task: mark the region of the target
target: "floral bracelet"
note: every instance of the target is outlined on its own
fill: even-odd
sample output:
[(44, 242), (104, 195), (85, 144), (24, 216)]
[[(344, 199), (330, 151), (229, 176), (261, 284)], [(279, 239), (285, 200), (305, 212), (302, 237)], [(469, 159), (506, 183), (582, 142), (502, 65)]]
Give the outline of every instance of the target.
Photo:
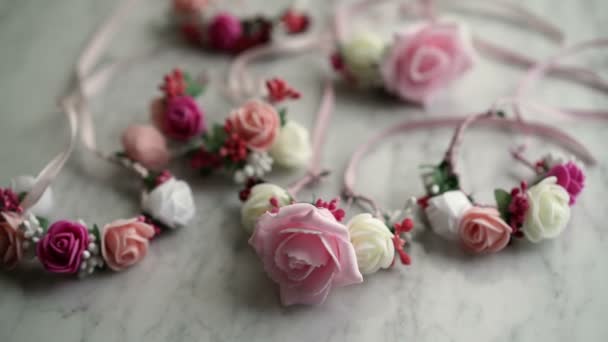
[(423, 178), (427, 195), (417, 200), (425, 213), (431, 228), (435, 233), (448, 240), (457, 241), (468, 251), (475, 254), (492, 253), (502, 250), (515, 238), (525, 238), (534, 243), (558, 237), (570, 221), (571, 209), (584, 187), (585, 177), (582, 165), (574, 160), (550, 154), (535, 163), (528, 162), (519, 151), (513, 152), (515, 158), (531, 168), (535, 173), (535, 178), (531, 182), (522, 181), (519, 186), (509, 191), (497, 188), (494, 192), (496, 204), (492, 206), (476, 204), (471, 195), (466, 194), (460, 187), (459, 177), (455, 170), (456, 164), (456, 150), (460, 143), (461, 137), (466, 127), (477, 119), (492, 115), (488, 113), (472, 117), (462, 123), (455, 133), (452, 144), (446, 153), (445, 159), (437, 166), (430, 167), (429, 171), (424, 173)]
[(409, 232), (414, 226), (409, 209), (405, 211), (405, 217), (400, 222), (394, 217), (376, 217), (366, 212), (354, 216), (344, 225), (345, 211), (339, 207), (339, 199), (334, 199), (328, 202), (318, 199), (311, 202), (297, 202), (289, 191), (276, 185), (251, 179), (239, 196), (243, 203), (241, 210), (242, 225), (250, 236), (249, 243), (254, 249), (261, 260), (268, 276), (279, 285), (281, 301), (283, 305), (304, 304), (310, 305), (323, 303), (332, 288), (345, 286), (362, 282), (364, 276), (393, 266), (397, 253), (402, 264), (409, 265), (411, 260), (404, 248), (406, 242), (404, 234)]
[(307, 31), (310, 25), (310, 17), (304, 12), (293, 7), (288, 8), (276, 17), (269, 17), (261, 15), (243, 18), (239, 18), (227, 11), (215, 10), (211, 8), (210, 0), (172, 0), (173, 15), (182, 35), (192, 44), (230, 53), (238, 53), (254, 47), (270, 43), (274, 36), (280, 33), (292, 35)]
[(308, 130), (296, 122), (287, 119), (287, 107), (275, 107), (284, 101), (300, 98), (300, 94), (281, 79), (271, 79), (266, 82), (267, 96), (263, 99), (252, 99), (231, 113), (224, 123), (207, 127), (204, 111), (200, 108), (195, 99), (202, 91), (203, 87), (182, 71), (176, 69), (165, 77), (161, 88), (165, 96), (154, 99), (151, 106), (151, 118), (154, 125), (133, 125), (127, 128), (123, 136), (124, 155), (153, 169), (164, 168), (170, 157), (165, 136), (173, 140), (180, 151), (174, 157), (186, 157), (192, 168), (206, 174), (216, 171), (221, 171), (231, 174), (236, 183), (244, 183), (247, 178), (261, 178), (271, 170), (274, 163), (290, 169), (304, 165), (310, 157), (311, 153), (310, 139)]
[[(143, 188), (141, 202), (142, 214), (134, 218), (117, 220), (102, 226), (94, 224), (88, 225), (81, 220), (58, 220), (49, 225), (49, 217), (53, 210), (53, 194), (51, 188), (43, 183), (55, 176), (23, 176), (13, 179), (11, 188), (0, 188), (0, 265), (4, 268), (10, 270), (29, 260), (37, 260), (48, 272), (62, 274), (76, 274), (81, 277), (91, 274), (98, 269), (110, 269), (114, 271), (122, 271), (140, 262), (147, 254), (149, 241), (167, 229), (176, 229), (189, 223), (195, 215), (195, 209), (191, 191), (187, 183), (175, 179), (168, 171), (152, 172), (126, 158), (119, 156), (111, 156), (110, 160), (140, 175)], [(25, 205), (30, 191), (37, 192), (34, 188), (41, 189), (41, 183), (43, 189), (38, 199), (30, 205)], [(54, 160), (43, 169), (43, 173), (53, 168)], [(71, 153), (71, 146), (66, 152), (66, 156)], [(57, 167), (57, 172), (62, 166)]]

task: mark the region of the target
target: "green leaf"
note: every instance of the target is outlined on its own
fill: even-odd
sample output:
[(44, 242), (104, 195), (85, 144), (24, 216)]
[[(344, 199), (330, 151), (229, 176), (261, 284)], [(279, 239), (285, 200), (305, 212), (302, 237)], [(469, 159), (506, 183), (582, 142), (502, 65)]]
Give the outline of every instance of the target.
[(27, 195), (27, 192), (21, 192), (18, 194), (18, 198), (19, 202), (22, 202)]
[(184, 79), (186, 84), (186, 88), (185, 90), (188, 95), (194, 98), (195, 98), (202, 94), (204, 90), (204, 87), (193, 79), (188, 73), (184, 73)]
[(37, 219), (39, 223), (41, 228), (42, 228), (46, 231), (48, 229), (49, 225), (49, 221), (48, 219), (44, 217), (36, 216), (36, 220)]
[(92, 232), (95, 237), (97, 242), (99, 243), (101, 242), (100, 229), (98, 225), (97, 224), (93, 224), (93, 227)]
[(281, 127), (285, 126), (285, 125), (287, 121), (287, 109), (285, 108), (281, 108), (279, 111), (279, 115), (280, 119)]
[(498, 210), (503, 218), (503, 219), (507, 221), (508, 219), (509, 213), (508, 209), (510, 202), (511, 204), (512, 197), (510, 193), (502, 189), (495, 189), (494, 194), (494, 195)]

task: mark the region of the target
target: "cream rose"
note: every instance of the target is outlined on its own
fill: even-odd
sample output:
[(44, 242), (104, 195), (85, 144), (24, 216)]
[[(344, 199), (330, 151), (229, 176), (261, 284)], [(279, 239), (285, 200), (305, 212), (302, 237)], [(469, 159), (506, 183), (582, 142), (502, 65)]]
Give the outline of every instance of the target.
[(267, 183), (263, 183), (254, 186), (251, 190), (249, 197), (242, 207), (241, 212), (242, 225), (246, 231), (250, 234), (253, 232), (256, 220), (263, 214), (272, 208), (270, 204), (270, 199), (273, 197), (277, 199), (279, 206), (284, 206), (291, 203), (291, 197), (286, 190), (276, 185)]
[(307, 129), (296, 122), (288, 121), (281, 129), (276, 140), (269, 151), (271, 156), (276, 163), (281, 166), (290, 168), (303, 166), (310, 159), (312, 152), (309, 133)]
[(446, 192), (440, 195), (431, 197), (428, 202), (428, 206), (425, 210), (426, 215), (430, 224), (431, 228), (435, 233), (448, 240), (459, 240), (459, 225), (460, 219), (465, 212), (473, 206), (465, 194), (460, 190)]
[(173, 229), (187, 225), (190, 220), (194, 217), (195, 212), (195, 208), (191, 190), (187, 183), (183, 181), (171, 178), (155, 188), (151, 192), (144, 194), (142, 201), (142, 207), (143, 211), (150, 215), (155, 219)]
[(525, 218), (522, 229), (526, 238), (532, 242), (538, 242), (544, 239), (555, 238), (563, 231), (570, 218), (569, 194), (565, 189), (556, 183), (557, 181), (556, 177), (547, 177), (527, 191), (528, 200), (530, 205)]
[(386, 44), (378, 35), (368, 32), (361, 32), (356, 35), (345, 43), (341, 48), (341, 53), (345, 64), (348, 70), (356, 79), (359, 85), (364, 86), (372, 86), (382, 84), (382, 78), (380, 73), (379, 64), (384, 53)]
[(388, 227), (380, 220), (367, 213), (354, 216), (347, 225), (350, 235), (350, 240), (355, 250), (359, 270), (363, 275), (375, 273), (381, 268), (388, 268), (392, 264), (394, 257), (394, 245), (392, 240), (393, 236)]

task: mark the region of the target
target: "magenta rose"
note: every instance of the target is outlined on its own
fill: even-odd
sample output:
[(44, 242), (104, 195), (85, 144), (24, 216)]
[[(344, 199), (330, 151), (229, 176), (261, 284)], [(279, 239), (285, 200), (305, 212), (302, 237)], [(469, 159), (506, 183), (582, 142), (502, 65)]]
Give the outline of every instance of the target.
[(207, 29), (207, 36), (209, 44), (214, 48), (220, 50), (232, 50), (236, 45), (243, 33), (243, 29), (240, 21), (237, 17), (225, 12), (217, 15), (213, 18)]
[(151, 108), (153, 120), (156, 126), (167, 136), (174, 139), (184, 141), (192, 138), (204, 131), (206, 127), (204, 113), (198, 106), (194, 99), (188, 96), (177, 96), (168, 98), (162, 103), (165, 107), (161, 107), (158, 99), (154, 101)]
[(64, 220), (58, 221), (51, 225), (47, 232), (37, 245), (36, 255), (46, 270), (55, 273), (73, 274), (78, 272), (81, 262), (83, 253), (86, 249), (89, 243), (88, 231), (86, 227), (80, 223)]
[(456, 23), (439, 21), (415, 25), (403, 32), (398, 33), (392, 46), (381, 66), (381, 72), (385, 87), (390, 92), (395, 94), (403, 99), (417, 103), (423, 103), (427, 101), (439, 90), (446, 87), (472, 68), (474, 61), (474, 51), (472, 47), (471, 39), (465, 27)]
[(569, 204), (573, 205), (584, 186), (585, 178), (584, 172), (573, 162), (568, 162), (564, 164), (559, 164), (552, 167), (547, 174), (547, 177), (554, 176), (557, 178), (557, 184), (563, 187), (567, 191), (570, 196)]
[(319, 208), (307, 203), (296, 203), (279, 208), (275, 213), (267, 212), (258, 219), (253, 235), (249, 241), (262, 261), (266, 273), (280, 286), (280, 297), (283, 305), (304, 304), (322, 304), (333, 287), (344, 286), (362, 282), (363, 278), (358, 269), (355, 252), (350, 240), (347, 228), (335, 219), (331, 212), (323, 208)]

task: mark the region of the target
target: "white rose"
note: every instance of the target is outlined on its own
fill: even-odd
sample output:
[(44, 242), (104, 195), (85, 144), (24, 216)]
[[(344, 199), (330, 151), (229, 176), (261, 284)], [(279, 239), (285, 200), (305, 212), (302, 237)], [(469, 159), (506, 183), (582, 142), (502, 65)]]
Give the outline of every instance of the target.
[(308, 130), (300, 124), (289, 120), (280, 130), (279, 135), (269, 151), (271, 156), (277, 164), (286, 167), (298, 167), (303, 165), (308, 162), (312, 153), (309, 134)]
[(432, 229), (435, 233), (448, 240), (459, 240), (458, 230), (460, 219), (466, 210), (472, 207), (470, 200), (462, 191), (454, 190), (430, 198), (428, 202), (428, 206), (425, 210), (426, 215)]
[[(42, 217), (48, 217), (53, 209), (54, 205), (54, 197), (52, 191), (50, 187), (48, 187), (38, 201), (34, 206), (30, 208), (29, 212), (37, 216)], [(11, 187), (14, 192), (18, 194), (25, 192), (29, 192), (33, 186), (36, 180), (33, 176), (25, 175), (24, 175), (13, 178), (11, 181)]]
[(350, 235), (350, 240), (355, 250), (358, 266), (361, 273), (365, 275), (375, 273), (381, 268), (387, 268), (391, 266), (394, 258), (394, 245), (392, 239), (393, 235), (385, 223), (369, 214), (365, 213), (354, 216), (347, 225)]
[(195, 208), (191, 190), (187, 183), (183, 181), (171, 178), (155, 188), (150, 193), (145, 193), (142, 199), (142, 210), (170, 228), (174, 229), (183, 226), (187, 225), (190, 220), (194, 217), (195, 212)]
[(379, 68), (379, 64), (384, 53), (386, 44), (378, 35), (368, 32), (360, 32), (341, 46), (341, 52), (344, 62), (349, 72), (353, 74), (360, 85), (365, 86), (371, 86), (381, 84), (381, 77)]
[(251, 190), (250, 194), (247, 200), (243, 205), (241, 212), (242, 225), (249, 234), (253, 233), (256, 220), (264, 213), (272, 209), (270, 202), (270, 199), (273, 197), (277, 199), (279, 206), (284, 206), (291, 203), (291, 197), (286, 190), (276, 185), (267, 183), (263, 183), (254, 186)]
[(556, 184), (556, 177), (547, 177), (537, 184), (531, 187), (527, 192), (529, 205), (523, 225), (522, 229), (526, 237), (532, 242), (538, 242), (543, 239), (553, 238), (559, 235), (564, 229), (570, 218), (569, 194), (564, 188)]

